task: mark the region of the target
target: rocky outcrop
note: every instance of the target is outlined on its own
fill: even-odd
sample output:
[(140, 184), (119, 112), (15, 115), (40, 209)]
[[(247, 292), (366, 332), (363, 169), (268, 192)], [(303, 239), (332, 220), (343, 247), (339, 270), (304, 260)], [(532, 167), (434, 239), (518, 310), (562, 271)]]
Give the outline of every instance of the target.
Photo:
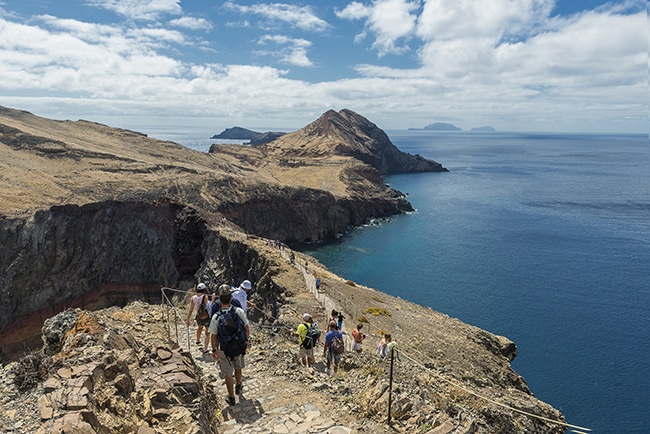
[[(43, 327), (44, 353), (39, 356), (32, 353), (31, 358), (39, 358), (40, 365), (47, 367), (41, 370), (42, 380), (37, 383), (40, 391), (37, 403), (40, 425), (36, 433), (67, 432), (96, 433), (134, 432), (143, 433), (166, 432), (216, 432), (217, 420), (209, 417), (210, 411), (191, 411), (187, 408), (210, 409), (217, 407), (214, 392), (202, 382), (190, 354), (170, 347), (154, 334), (147, 339), (156, 341), (151, 345), (137, 338), (127, 330), (118, 330), (106, 324), (95, 314), (77, 309), (65, 311), (47, 320)], [(30, 389), (23, 381), (32, 373), (24, 360), (13, 366), (14, 382), (23, 390)], [(159, 310), (149, 315), (145, 310), (138, 320), (144, 322), (158, 322), (162, 319)]]
[(338, 155), (352, 157), (375, 168), (381, 175), (398, 173), (421, 172), (443, 172), (448, 171), (441, 164), (423, 157), (402, 152), (392, 143), (386, 133), (364, 117), (350, 110), (344, 109), (338, 113), (330, 109), (318, 119), (305, 127), (293, 133), (287, 134), (270, 143), (269, 147), (283, 153), (287, 157), (295, 156), (299, 157), (329, 155)]
[(338, 235), (346, 232), (352, 227), (365, 223), (369, 217), (394, 215), (413, 210), (410, 204), (399, 193), (390, 197), (364, 200), (360, 198), (355, 200), (341, 200), (324, 191), (304, 188), (283, 188), (273, 191), (270, 195), (253, 199), (240, 204), (224, 204), (219, 210), (224, 216), (253, 233), (259, 234), (271, 239), (286, 241), (314, 241), (332, 239)]

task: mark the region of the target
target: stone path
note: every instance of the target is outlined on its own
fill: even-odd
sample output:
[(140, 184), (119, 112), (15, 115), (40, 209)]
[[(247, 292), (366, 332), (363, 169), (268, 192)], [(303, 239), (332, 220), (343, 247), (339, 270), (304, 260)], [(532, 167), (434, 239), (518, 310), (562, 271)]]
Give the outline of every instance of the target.
[[(227, 395), (225, 381), (219, 378), (219, 372), (210, 354), (202, 354), (202, 347), (192, 342), (190, 347), (196, 363), (213, 385), (223, 407), (216, 415), (221, 418), (220, 432), (230, 434), (310, 433), (349, 434), (357, 431), (344, 426), (339, 419), (341, 407), (337, 410), (321, 402), (326, 398), (318, 389), (331, 387), (326, 382), (334, 379), (324, 373), (324, 363), (318, 363), (313, 369), (307, 369), (294, 363), (290, 349), (269, 348), (263, 344), (263, 331), (251, 323), (253, 339), (252, 348), (246, 356), (246, 366), (243, 371), (243, 393), (237, 397), (237, 403), (233, 406), (228, 406), (225, 401)], [(190, 338), (194, 339), (196, 335), (196, 326), (190, 326)], [(311, 399), (306, 402), (295, 402), (297, 395), (303, 400), (311, 395)], [(288, 360), (278, 360), (280, 353), (288, 356)], [(180, 344), (186, 346), (185, 340)]]

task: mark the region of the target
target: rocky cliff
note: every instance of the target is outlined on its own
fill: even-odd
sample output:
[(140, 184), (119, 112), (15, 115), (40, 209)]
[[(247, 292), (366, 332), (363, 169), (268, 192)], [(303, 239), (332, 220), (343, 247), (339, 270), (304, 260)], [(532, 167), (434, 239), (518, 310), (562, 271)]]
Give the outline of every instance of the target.
[(0, 292), (3, 302), (0, 307), (0, 358), (7, 360), (18, 354), (25, 345), (39, 347), (40, 329), (44, 320), (69, 307), (96, 309), (114, 305), (125, 305), (129, 300), (140, 299), (155, 302), (161, 300), (160, 288), (164, 286), (187, 288), (194, 285), (197, 275), (205, 276), (203, 280), (236, 282), (256, 273), (261, 298), (271, 297), (266, 304), (270, 312), (275, 312), (275, 288), (264, 276), (267, 268), (262, 257), (255, 250), (220, 234), (234, 227), (226, 224), (214, 230), (191, 208), (167, 201), (153, 204), (110, 202), (88, 204), (83, 206), (67, 205), (36, 212), (31, 218), (0, 221), (0, 266), (3, 272), (0, 278)]
[(364, 117), (350, 110), (344, 109), (337, 113), (333, 110), (329, 110), (318, 119), (300, 130), (282, 136), (267, 145), (271, 154), (280, 154), (287, 158), (311, 158), (335, 155), (352, 157), (373, 167), (381, 174), (417, 172), (441, 172), (448, 171), (441, 164), (423, 157), (402, 152), (392, 143), (384, 131)]

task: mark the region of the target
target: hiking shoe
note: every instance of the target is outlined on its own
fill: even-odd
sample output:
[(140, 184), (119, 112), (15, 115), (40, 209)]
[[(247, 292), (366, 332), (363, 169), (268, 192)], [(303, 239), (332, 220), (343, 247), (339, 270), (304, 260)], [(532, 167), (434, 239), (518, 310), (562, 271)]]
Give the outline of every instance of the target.
[(196, 345), (201, 345), (201, 342), (200, 341), (196, 341)]
[(234, 396), (229, 396), (227, 399), (228, 404), (232, 406), (234, 406), (236, 404), (236, 400)]
[(238, 396), (239, 395), (242, 393), (243, 389), (243, 384), (237, 384), (235, 387), (235, 392)]
[(327, 368), (326, 367), (325, 372), (328, 376), (330, 374), (330, 370), (331, 369)]

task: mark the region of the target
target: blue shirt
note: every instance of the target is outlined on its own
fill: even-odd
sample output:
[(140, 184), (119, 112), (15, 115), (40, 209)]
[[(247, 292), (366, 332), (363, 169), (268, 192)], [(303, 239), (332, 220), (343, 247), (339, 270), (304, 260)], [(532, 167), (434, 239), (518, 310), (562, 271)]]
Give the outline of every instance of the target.
[(340, 339), (344, 339), (341, 331), (336, 330), (332, 330), (332, 331), (327, 332), (325, 339), (328, 349), (329, 351), (331, 348), (331, 343), (334, 336), (334, 333), (337, 333), (337, 335)]

